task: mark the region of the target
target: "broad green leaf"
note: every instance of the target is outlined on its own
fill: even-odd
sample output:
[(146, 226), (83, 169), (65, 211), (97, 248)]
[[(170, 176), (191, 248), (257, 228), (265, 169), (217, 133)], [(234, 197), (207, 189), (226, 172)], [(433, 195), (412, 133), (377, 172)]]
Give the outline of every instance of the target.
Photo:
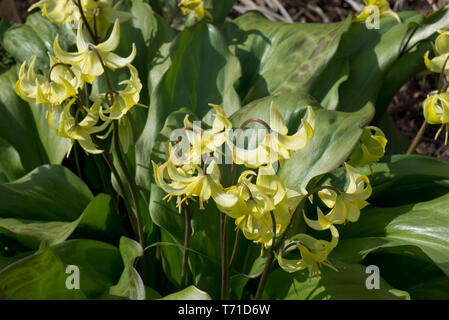
[(285, 184), (289, 186), (297, 186), (305, 188), (311, 179), (316, 176), (330, 172), (342, 164), (350, 154), (361, 135), (363, 126), (369, 122), (373, 114), (373, 109), (371, 105), (366, 106), (358, 112), (351, 113), (332, 111), (320, 108), (315, 100), (307, 95), (300, 93), (294, 93), (283, 95), (277, 95), (261, 99), (249, 104), (232, 115), (233, 124), (237, 127), (246, 120), (255, 117), (269, 122), (269, 106), (273, 100), (283, 115), (290, 134), (296, 133), (301, 123), (300, 119), (304, 116), (307, 106), (312, 106), (316, 115), (316, 128), (314, 137), (310, 139), (306, 147), (298, 151), (292, 153), (291, 158), (281, 165), (278, 175), (283, 178)]
[(0, 184), (0, 218), (6, 218), (25, 219), (45, 221), (72, 221), (78, 218), (93, 197), (90, 191), (83, 181), (81, 180), (70, 171), (64, 167), (55, 165), (45, 165), (34, 170), (20, 179), (13, 182)]
[(0, 182), (6, 182), (15, 180), (19, 178), (25, 174), (25, 171), (23, 167), (20, 159), (20, 155), (18, 153), (15, 148), (6, 141), (0, 138)]
[[(107, 292), (110, 286), (117, 281), (123, 267), (118, 249), (111, 245), (102, 242), (90, 240), (69, 240), (52, 247), (44, 245), (41, 249), (7, 266), (0, 271), (0, 296), (4, 299), (87, 299), (95, 299)], [(79, 268), (79, 289), (68, 289), (67, 283), (72, 283), (70, 277), (71, 273), (67, 266), (74, 266)]]
[(67, 24), (53, 24), (39, 13), (34, 13), (27, 17), (26, 23), (22, 25), (14, 25), (7, 30), (3, 36), (1, 44), (19, 63), (29, 59), (32, 55), (37, 55), (36, 66), (41, 72), (47, 72), (49, 68), (49, 60), (47, 52), (53, 52), (53, 40), (59, 34), (60, 43), (62, 48), (66, 50), (75, 44), (75, 34)]
[(288, 273), (280, 269), (275, 270), (269, 277), (262, 299), (306, 300), (406, 300), (410, 298), (407, 292), (400, 291), (393, 288), (384, 280), (380, 277), (380, 289), (375, 289), (369, 290), (365, 284), (369, 275), (366, 272), (366, 267), (358, 264), (347, 264), (333, 260), (333, 264), (338, 270), (338, 272), (323, 266), (321, 269), (321, 274), (310, 279), (308, 270), (304, 270), (293, 273)]
[(80, 290), (90, 299), (95, 299), (109, 292), (109, 288), (119, 280), (121, 273), (123, 269), (123, 265), (118, 248), (110, 244), (99, 241), (83, 239), (78, 239), (74, 240), (69, 240), (57, 245), (52, 248), (65, 265), (74, 265), (80, 268)]
[(46, 109), (41, 105), (29, 104), (16, 95), (14, 91), (14, 86), (17, 79), (18, 70), (14, 67), (0, 75), (0, 137), (15, 148), (20, 157), (23, 168), (28, 172), (32, 170), (40, 165), (49, 163), (56, 164), (60, 164), (66, 155), (70, 145), (70, 140), (58, 137), (48, 124), (46, 117)]
[(191, 28), (184, 30), (176, 39), (170, 49), (170, 57), (171, 65), (160, 80), (151, 97), (151, 106), (145, 128), (136, 145), (136, 154), (137, 176), (139, 185), (149, 191), (151, 182), (148, 178), (150, 174), (148, 168), (151, 164), (150, 159), (157, 136), (162, 128), (166, 118), (172, 111), (185, 107), (189, 108), (201, 119), (212, 109), (207, 105), (211, 103), (222, 105), (225, 111), (229, 115), (240, 108), (239, 99), (234, 89), (234, 83), (241, 76), (240, 66), (236, 57), (231, 54), (226, 46), (225, 42), (218, 30), (214, 26), (200, 23)]
[(65, 272), (66, 268), (64, 264), (51, 248), (45, 246), (36, 253), (8, 266), (0, 271), (0, 297), (2, 300), (9, 299), (21, 300), (36, 299), (82, 299), (86, 298), (83, 292), (79, 290), (69, 290), (66, 286), (66, 280), (68, 276)]
[(449, 279), (418, 247), (412, 246), (398, 246), (400, 247), (382, 248), (371, 253), (362, 261), (366, 265), (374, 265), (379, 266), (381, 275), (389, 283), (396, 288), (409, 292), (412, 300), (445, 300), (449, 299)]
[(356, 260), (364, 257), (369, 253), (379, 248), (409, 245), (418, 247), (447, 275), (449, 275), (449, 234), (446, 229), (449, 224), (449, 217), (447, 210), (449, 203), (449, 193), (443, 196), (430, 201), (390, 208), (384, 208), (368, 207), (362, 211), (360, 220), (356, 223), (348, 225), (341, 230), (341, 240), (337, 249)]
[(190, 286), (180, 291), (166, 296), (160, 299), (161, 300), (211, 300), (211, 298), (206, 292), (202, 291), (194, 286)]
[(99, 194), (88, 204), (80, 217), (79, 223), (72, 237), (79, 238), (86, 238), (106, 241), (113, 244), (118, 245), (120, 236), (127, 234), (123, 227), (121, 220), (116, 210), (113, 199), (108, 194)]
[[(350, 68), (348, 80), (343, 83), (339, 89), (339, 97), (338, 106), (338, 110), (347, 111), (357, 111), (369, 102), (375, 103), (380, 91), (383, 76), (387, 70), (391, 67), (399, 56), (403, 40), (407, 34), (408, 26), (409, 22), (419, 22), (424, 18), (419, 13), (413, 12), (400, 12), (402, 23), (398, 23), (395, 19), (390, 17), (382, 19), (380, 29), (367, 29), (364, 23), (355, 23), (341, 39), (340, 46), (331, 64), (338, 63), (349, 60), (350, 64)], [(323, 72), (323, 79), (327, 76), (326, 72)], [(320, 100), (322, 97), (315, 97)]]
[(110, 288), (110, 294), (122, 297), (127, 297), (132, 300), (145, 300), (145, 286), (138, 272), (134, 267), (135, 260), (139, 257), (143, 256), (144, 251), (143, 250), (139, 243), (131, 239), (124, 237), (120, 237), (120, 251), (124, 265), (124, 270), (118, 283)]
[(210, 11), (213, 17), (213, 20), (214, 24), (220, 24), (224, 22), (229, 12), (233, 6), (237, 1), (238, 0), (205, 0), (205, 9)]
[(270, 95), (295, 91), (309, 91), (315, 86), (319, 86), (318, 80), (338, 48), (341, 36), (346, 32), (351, 24), (351, 16), (342, 22), (325, 24), (307, 23), (300, 23), (292, 24), (270, 21), (259, 13), (249, 12), (225, 25), (224, 31), (231, 49), (239, 59), (242, 66), (243, 75), (239, 85), (239, 93), (245, 103)]

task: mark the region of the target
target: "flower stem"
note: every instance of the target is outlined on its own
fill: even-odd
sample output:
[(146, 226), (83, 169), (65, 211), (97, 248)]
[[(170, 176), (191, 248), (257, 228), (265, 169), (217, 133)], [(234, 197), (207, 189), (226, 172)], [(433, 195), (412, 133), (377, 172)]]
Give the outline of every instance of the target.
[(414, 139), (408, 150), (406, 154), (409, 155), (410, 155), (415, 151), (421, 140), (424, 134), (427, 127), (427, 123), (425, 119), (422, 125)]
[(185, 288), (186, 276), (187, 275), (188, 259), (189, 254), (190, 242), (191, 235), (190, 234), (190, 221), (191, 217), (190, 217), (187, 205), (184, 206), (185, 218), (185, 226), (184, 245), (183, 260), (181, 278), (181, 289)]
[[(138, 200), (135, 184), (131, 178), (130, 174), (123, 157), (120, 146), (119, 137), (119, 127), (118, 120), (113, 120), (114, 131), (113, 140), (114, 146), (119, 164), (123, 172), (129, 188), (131, 194), (135, 209), (136, 213), (136, 223), (137, 230), (138, 240), (143, 249), (145, 247), (145, 242), (143, 232), (143, 223), (142, 216)], [(147, 265), (144, 252), (142, 259), (143, 270), (144, 274), (144, 281), (147, 277), (148, 273)]]
[(224, 300), (227, 298), (227, 292), (228, 274), (227, 251), (227, 216), (223, 213), (220, 212), (220, 238), (221, 260), (221, 299)]
[(276, 222), (275, 217), (273, 212), (271, 210), (271, 215), (273, 226), (273, 237), (271, 246), (267, 259), (258, 287), (257, 292), (256, 290), (255, 300), (260, 300), (262, 296), (270, 271), (271, 273), (272, 266), (274, 259), (275, 246), (276, 230)]
[(75, 0), (75, 4), (79, 9), (81, 16), (82, 19), (87, 28), (90, 35), (92, 39), (95, 43), (96, 45), (98, 42), (98, 40), (93, 31), (91, 27), (88, 22), (83, 9), (82, 6), (81, 0), (77, 0), (76, 2)]

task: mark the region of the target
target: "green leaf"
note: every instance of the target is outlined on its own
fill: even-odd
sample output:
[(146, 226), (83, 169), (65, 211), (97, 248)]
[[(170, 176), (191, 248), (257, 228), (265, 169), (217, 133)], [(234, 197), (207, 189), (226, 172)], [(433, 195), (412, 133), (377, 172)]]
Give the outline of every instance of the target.
[(14, 148), (19, 155), (23, 168), (28, 172), (41, 165), (49, 163), (56, 164), (60, 164), (66, 155), (70, 145), (70, 140), (58, 137), (48, 124), (46, 117), (46, 109), (41, 105), (29, 104), (16, 95), (14, 88), (18, 73), (17, 68), (13, 67), (0, 75), (0, 137)]
[(316, 129), (314, 137), (309, 141), (306, 147), (296, 152), (292, 152), (291, 159), (285, 161), (278, 172), (279, 175), (287, 186), (297, 186), (305, 188), (311, 179), (317, 176), (331, 171), (340, 166), (350, 154), (362, 134), (362, 127), (368, 123), (373, 115), (373, 107), (369, 104), (358, 112), (350, 113), (326, 110), (319, 107), (312, 97), (302, 93), (293, 93), (282, 95), (277, 95), (257, 100), (241, 109), (232, 116), (232, 121), (236, 128), (248, 119), (254, 117), (269, 121), (269, 106), (273, 100), (282, 114), (290, 134), (297, 131), (301, 122), (300, 119), (304, 116), (307, 106), (312, 106), (316, 115)]
[(166, 296), (160, 299), (161, 300), (211, 300), (211, 298), (206, 292), (202, 291), (194, 286), (190, 286), (180, 291)]
[(231, 49), (239, 59), (242, 66), (243, 75), (239, 85), (239, 93), (245, 103), (270, 95), (300, 90), (309, 91), (315, 86), (320, 86), (318, 81), (322, 73), (337, 50), (342, 34), (347, 31), (351, 24), (352, 16), (341, 22), (324, 24), (310, 23), (302, 23), (290, 24), (270, 21), (259, 13), (249, 12), (225, 25), (224, 31)]
[(36, 253), (17, 262), (12, 264), (0, 271), (0, 296), (1, 300), (8, 299), (26, 300), (31, 299), (85, 299), (84, 292), (77, 290), (69, 290), (66, 286), (66, 280), (67, 276), (65, 273), (66, 268), (60, 258), (55, 254), (51, 248), (45, 246)]
[(25, 171), (23, 167), (21, 162), (20, 157), (16, 149), (6, 141), (0, 138), (0, 182), (6, 182), (15, 180), (19, 178), (25, 174)]
[(60, 44), (62, 48), (66, 50), (75, 44), (75, 34), (67, 24), (53, 24), (39, 13), (35, 13), (28, 16), (25, 24), (21, 25), (14, 25), (7, 30), (4, 35), (1, 44), (19, 63), (30, 59), (32, 55), (37, 55), (36, 66), (41, 72), (47, 72), (49, 68), (49, 60), (47, 52), (53, 52), (53, 41), (59, 33)]
[(89, 203), (83, 212), (76, 230), (75, 229), (74, 237), (79, 238), (85, 238), (101, 240), (118, 245), (120, 236), (125, 235), (126, 231), (123, 227), (121, 220), (115, 208), (113, 199), (108, 194), (99, 194)]
[(45, 165), (34, 170), (22, 178), (13, 182), (0, 184), (0, 218), (6, 218), (25, 219), (47, 221), (73, 221), (79, 217), (87, 205), (93, 198), (92, 194), (86, 185), (81, 180), (65, 167), (53, 165)]
[(281, 269), (277, 269), (270, 275), (262, 298), (267, 299), (302, 300), (406, 300), (410, 298), (408, 293), (392, 288), (384, 279), (380, 278), (380, 289), (375, 289), (369, 290), (366, 286), (366, 282), (369, 275), (366, 272), (366, 267), (358, 264), (346, 264), (338, 261), (332, 260), (333, 265), (338, 269), (338, 272), (323, 266), (320, 275), (309, 279), (309, 270), (304, 270), (293, 273), (287, 273)]
[(449, 194), (430, 201), (390, 208), (384, 208), (368, 207), (362, 211), (360, 220), (355, 224), (351, 224), (342, 229), (340, 237), (341, 241), (336, 250), (342, 252), (356, 260), (364, 257), (369, 253), (379, 248), (409, 245), (418, 247), (447, 275), (449, 275), (449, 234), (446, 227), (449, 223), (449, 217), (447, 210), (449, 203)]
[(211, 109), (207, 104), (212, 103), (221, 105), (225, 111), (229, 115), (240, 107), (239, 100), (234, 88), (234, 82), (240, 77), (241, 71), (237, 58), (230, 53), (220, 33), (214, 26), (200, 23), (189, 29), (184, 30), (176, 39), (170, 49), (170, 66), (160, 80), (151, 97), (151, 106), (145, 128), (136, 145), (136, 154), (137, 176), (139, 185), (149, 191), (151, 182), (149, 169), (151, 156), (156, 139), (167, 117), (172, 111), (185, 107), (190, 109), (200, 118), (204, 117)]
[(111, 287), (109, 293), (112, 295), (123, 297), (127, 297), (132, 300), (145, 300), (145, 286), (138, 272), (134, 267), (135, 260), (139, 257), (143, 257), (143, 249), (137, 241), (124, 237), (120, 237), (120, 251), (124, 265), (124, 270), (117, 285)]
[(74, 265), (80, 268), (80, 290), (90, 299), (95, 299), (109, 292), (109, 288), (119, 280), (123, 268), (123, 264), (120, 255), (119, 249), (110, 244), (94, 240), (80, 239), (69, 240), (57, 245), (52, 248), (65, 265)]
[(237, 1), (238, 0), (205, 0), (205, 9), (210, 11), (213, 17), (213, 20), (214, 24), (222, 24), (233, 6)]

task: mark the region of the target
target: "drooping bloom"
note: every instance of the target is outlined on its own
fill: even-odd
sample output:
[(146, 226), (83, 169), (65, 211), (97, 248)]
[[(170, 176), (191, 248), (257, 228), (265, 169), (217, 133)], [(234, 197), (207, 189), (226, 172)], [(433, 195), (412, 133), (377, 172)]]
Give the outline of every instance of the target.
[[(304, 269), (310, 266), (316, 266), (316, 264), (323, 264), (332, 268), (334, 268), (327, 260), (329, 253), (338, 245), (339, 234), (337, 229), (332, 225), (330, 229), (332, 236), (332, 241), (320, 240), (306, 234), (298, 234), (292, 237), (287, 241), (285, 243), (281, 251), (276, 256), (280, 267), (284, 270), (291, 273)], [(295, 248), (300, 251), (301, 259), (290, 259), (284, 258), (284, 255)]]
[(362, 22), (367, 20), (373, 13), (373, 6), (377, 11), (378, 9), (379, 13), (380, 17), (389, 16), (393, 17), (399, 22), (401, 22), (400, 18), (397, 13), (390, 9), (390, 6), (387, 0), (364, 0), (365, 4), (365, 6), (363, 10), (355, 17), (353, 21), (358, 22)]
[(428, 124), (441, 124), (441, 127), (434, 138), (437, 139), (444, 126), (446, 129), (445, 144), (447, 144), (449, 131), (449, 92), (444, 92), (437, 94), (432, 94), (428, 97), (426, 99), (423, 104), (423, 108), (424, 116)]
[[(236, 204), (227, 207), (221, 205), (217, 205), (221, 212), (225, 213), (235, 219), (235, 223), (243, 232), (246, 238), (255, 242), (263, 244), (266, 247), (270, 247), (276, 232), (277, 236), (283, 233), (289, 223), (294, 210), (304, 195), (297, 190), (285, 187), (282, 181), (275, 173), (271, 166), (259, 168), (258, 174), (251, 170), (244, 171), (239, 178), (237, 185), (224, 189), (228, 194), (232, 194), (238, 198)], [(252, 179), (257, 175), (256, 184), (252, 183)], [(273, 226), (273, 217), (277, 225)]]
[(106, 122), (99, 124), (100, 114), (100, 110), (102, 101), (98, 100), (92, 105), (90, 109), (78, 110), (85, 113), (84, 117), (80, 122), (78, 119), (78, 111), (74, 117), (71, 112), (71, 108), (76, 99), (71, 99), (64, 107), (60, 115), (58, 125), (55, 125), (54, 120), (56, 110), (54, 110), (50, 113), (48, 121), (50, 125), (58, 136), (71, 139), (73, 144), (76, 140), (87, 153), (98, 154), (103, 152), (103, 150), (98, 149), (96, 145), (93, 141), (91, 135), (105, 130), (110, 123)]
[(183, 14), (186, 15), (191, 14), (189, 13), (194, 12), (196, 17), (199, 19), (203, 19), (205, 14), (204, 5), (203, 0), (182, 0), (178, 5), (180, 8)]
[(348, 162), (351, 166), (356, 167), (360, 167), (374, 163), (384, 156), (385, 152), (385, 148), (388, 141), (380, 128), (372, 126), (368, 126), (363, 129), (362, 135), (357, 145), (351, 155)]
[(66, 77), (61, 73), (50, 80), (45, 76), (40, 74), (35, 73), (34, 68), (36, 60), (36, 56), (30, 57), (28, 69), (26, 71), (26, 61), (21, 66), (19, 72), (19, 78), (15, 85), (15, 92), (24, 100), (28, 102), (33, 102), (38, 104), (42, 104), (47, 107), (56, 106), (60, 105), (62, 102), (76, 94), (75, 88), (74, 88), (69, 80), (73, 80), (76, 76), (71, 79)]
[(201, 210), (204, 208), (203, 203), (208, 201), (212, 196), (217, 205), (228, 206), (232, 206), (236, 203), (237, 198), (231, 194), (225, 193), (220, 182), (221, 174), (216, 161), (212, 160), (207, 166), (205, 170), (198, 165), (192, 164), (186, 164), (181, 166), (177, 166), (171, 161), (172, 155), (171, 144), (169, 150), (169, 158), (165, 163), (160, 166), (153, 162), (153, 168), (156, 184), (166, 192), (169, 200), (174, 196), (178, 197), (177, 206), (181, 211), (181, 206), (184, 202), (188, 203), (188, 199), (194, 199), (198, 198)]
[[(437, 38), (433, 47), (434, 49), (435, 56), (433, 59), (429, 59), (429, 52), (428, 50), (424, 56), (424, 61), (427, 68), (432, 72), (438, 73), (442, 72), (445, 63), (449, 56), (449, 31), (439, 30), (439, 35)], [(449, 70), (449, 63), (446, 62), (445, 71)]]
[(172, 160), (175, 164), (179, 165), (188, 163), (193, 164), (200, 164), (203, 155), (213, 153), (221, 153), (221, 146), (228, 140), (229, 132), (232, 128), (232, 125), (221, 106), (210, 104), (215, 112), (211, 128), (205, 130), (190, 121), (187, 114), (184, 120), (184, 127), (188, 145), (179, 144), (175, 146), (176, 150), (180, 149), (187, 150), (188, 148), (188, 152), (183, 152), (180, 157), (174, 156)]
[[(70, 23), (74, 25), (78, 24), (82, 20), (80, 10), (78, 7), (78, 0), (41, 0), (30, 6), (29, 11), (40, 8), (43, 16), (47, 17), (51, 22), (59, 24), (62, 23)], [(87, 23), (92, 26), (94, 25), (94, 16), (95, 18), (95, 28), (99, 35), (102, 36), (110, 26), (114, 20), (113, 17), (117, 15), (113, 5), (113, 0), (81, 0), (81, 4)]]
[(270, 130), (265, 136), (263, 140), (256, 148), (250, 149), (240, 148), (229, 141), (229, 145), (233, 148), (233, 154), (235, 163), (244, 165), (250, 168), (257, 168), (267, 163), (271, 164), (275, 162), (290, 159), (290, 151), (296, 151), (303, 148), (307, 145), (308, 140), (314, 136), (315, 124), (315, 115), (311, 106), (308, 109), (306, 118), (301, 120), (301, 126), (295, 134), (289, 136), (287, 127), (277, 106), (273, 102), (270, 107), (270, 119), (269, 124)]
[(40, 8), (43, 16), (47, 17), (51, 22), (55, 23), (59, 23), (74, 22), (78, 21), (80, 17), (78, 8), (72, 0), (42, 0), (37, 2), (30, 6), (28, 11), (31, 11), (37, 8)]
[(324, 230), (328, 229), (335, 224), (343, 224), (348, 221), (355, 222), (360, 218), (360, 210), (368, 205), (367, 199), (371, 196), (372, 190), (368, 177), (357, 173), (354, 168), (347, 164), (345, 164), (349, 179), (349, 184), (345, 192), (338, 193), (332, 189), (325, 189), (318, 192), (319, 197), (330, 210), (329, 214), (325, 215), (318, 208), (318, 220), (311, 220), (305, 214), (304, 217), (305, 221), (308, 226), (316, 230)]
[(120, 40), (120, 25), (118, 19), (117, 19), (114, 24), (113, 30), (107, 40), (97, 45), (91, 43), (85, 30), (83, 25), (81, 24), (77, 32), (77, 46), (78, 52), (66, 52), (60, 47), (58, 37), (57, 35), (54, 42), (54, 52), (57, 58), (66, 63), (73, 65), (78, 65), (80, 69), (84, 80), (89, 83), (92, 83), (94, 78), (103, 74), (104, 70), (99, 57), (98, 58), (98, 53), (101, 57), (105, 66), (112, 70), (115, 70), (129, 65), (134, 60), (136, 53), (136, 48), (134, 43), (131, 54), (125, 58), (119, 56), (112, 52), (118, 47)]
[[(129, 110), (133, 107), (139, 102), (140, 98), (140, 92), (142, 88), (142, 84), (139, 78), (138, 72), (136, 68), (130, 64), (128, 67), (131, 75), (129, 80), (125, 80), (119, 83), (119, 85), (127, 85), (123, 90), (113, 92), (113, 104), (108, 108), (102, 109), (100, 114), (103, 120), (118, 120), (125, 116)], [(102, 94), (101, 97), (107, 100), (106, 94)]]

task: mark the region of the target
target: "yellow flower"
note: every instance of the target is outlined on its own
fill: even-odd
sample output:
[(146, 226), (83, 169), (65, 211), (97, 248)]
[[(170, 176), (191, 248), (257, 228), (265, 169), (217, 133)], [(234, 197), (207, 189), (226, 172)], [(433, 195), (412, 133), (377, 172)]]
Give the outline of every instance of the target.
[(43, 16), (47, 17), (51, 22), (56, 23), (75, 22), (79, 20), (79, 10), (72, 0), (42, 0), (35, 3), (29, 7), (28, 11), (31, 11), (37, 8), (40, 8)]
[[(327, 260), (327, 258), (330, 253), (338, 244), (339, 234), (337, 229), (331, 225), (330, 229), (332, 236), (332, 241), (319, 240), (307, 234), (297, 234), (284, 243), (282, 250), (276, 256), (280, 267), (284, 270), (291, 273), (304, 269), (309, 266), (317, 264), (323, 264), (333, 268)], [(301, 259), (287, 259), (282, 256), (287, 253), (296, 248), (300, 251)]]
[(104, 72), (101, 62), (95, 51), (101, 56), (105, 66), (112, 70), (122, 68), (128, 65), (134, 60), (136, 53), (136, 48), (134, 43), (131, 54), (126, 58), (120, 57), (112, 52), (114, 50), (118, 47), (120, 39), (120, 25), (118, 19), (114, 22), (114, 26), (109, 38), (105, 41), (97, 45), (90, 43), (87, 35), (82, 24), (79, 26), (77, 33), (77, 46), (78, 52), (66, 52), (59, 46), (58, 34), (56, 37), (54, 43), (54, 52), (57, 58), (65, 63), (78, 66), (81, 70), (83, 78), (87, 82), (92, 83), (94, 78), (100, 75)]
[(325, 189), (318, 192), (320, 198), (328, 208), (332, 210), (325, 216), (318, 207), (318, 220), (311, 220), (304, 214), (305, 221), (308, 226), (316, 230), (324, 230), (328, 229), (335, 224), (343, 224), (348, 221), (355, 222), (360, 218), (360, 210), (369, 204), (365, 200), (369, 198), (372, 192), (372, 189), (368, 177), (357, 173), (350, 165), (346, 164), (345, 165), (349, 178), (349, 184), (345, 192), (339, 194), (335, 191), (331, 189)]
[(58, 136), (71, 139), (73, 144), (76, 140), (87, 153), (98, 154), (103, 152), (103, 150), (99, 150), (93, 141), (91, 135), (105, 130), (109, 123), (105, 121), (102, 125), (97, 125), (99, 121), (99, 116), (102, 100), (97, 100), (90, 109), (86, 109), (84, 110), (86, 114), (82, 120), (78, 121), (77, 116), (72, 116), (71, 112), (71, 108), (76, 99), (71, 99), (60, 114), (58, 127), (55, 126), (54, 121), (56, 109), (51, 112), (48, 120), (50, 125)]
[[(77, 4), (74, 3), (74, 0), (42, 0), (30, 6), (29, 11), (40, 8), (43, 16), (47, 17), (52, 23), (69, 23), (76, 24), (81, 21), (81, 14)], [(114, 0), (81, 0), (81, 4), (87, 21), (89, 25), (93, 26), (94, 17), (96, 13), (95, 21), (96, 29), (100, 36), (104, 34), (112, 23), (111, 24), (112, 18), (115, 14), (115, 10), (112, 6)]]
[(385, 148), (388, 141), (385, 136), (381, 129), (373, 126), (368, 126), (363, 129), (362, 135), (357, 145), (351, 155), (348, 162), (351, 166), (356, 167), (361, 167), (378, 161), (385, 153)]
[[(434, 45), (433, 45), (435, 56), (433, 59), (429, 59), (429, 52), (428, 50), (424, 56), (424, 61), (427, 68), (432, 72), (438, 73), (442, 72), (443, 67), (445, 63), (449, 56), (449, 31), (439, 30), (439, 35), (436, 40)], [(449, 63), (446, 63), (445, 70), (447, 71), (449, 68)]]
[[(219, 105), (209, 104), (215, 111), (214, 118), (212, 124), (212, 128), (203, 131), (200, 127), (194, 125), (189, 119), (187, 114), (184, 120), (185, 133), (187, 137), (189, 152), (184, 152), (181, 156), (183, 157), (173, 157), (172, 161), (177, 165), (189, 163), (192, 164), (200, 164), (203, 155), (217, 152), (221, 153), (220, 147), (228, 140), (229, 132), (232, 128), (232, 123), (228, 120), (224, 111)], [(187, 146), (180, 144), (175, 146), (176, 150), (184, 148)]]
[(47, 107), (60, 105), (66, 99), (75, 95), (76, 91), (68, 80), (61, 74), (50, 81), (48, 78), (40, 74), (36, 74), (34, 70), (35, 60), (36, 62), (36, 56), (32, 56), (29, 62), (28, 70), (26, 70), (26, 62), (23, 63), (19, 71), (19, 78), (15, 85), (15, 91), (24, 101), (42, 104)]
[(428, 124), (440, 124), (442, 125), (440, 129), (437, 133), (435, 137), (436, 140), (445, 125), (446, 129), (445, 143), (446, 145), (448, 140), (449, 126), (449, 92), (444, 92), (439, 94), (432, 94), (428, 97), (426, 99), (423, 104), (423, 108), (424, 116)]
[(387, 0), (364, 0), (365, 4), (365, 6), (361, 13), (355, 17), (353, 21), (356, 22), (362, 22), (367, 20), (373, 13), (373, 12), (372, 8), (376, 6), (379, 11), (380, 15), (380, 17), (389, 16), (394, 17), (399, 23), (401, 22), (400, 18), (397, 13), (390, 9), (390, 6)]
[[(128, 65), (129, 70), (131, 75), (129, 80), (125, 80), (119, 83), (119, 85), (126, 85), (125, 89), (113, 92), (113, 102), (112, 106), (106, 109), (102, 109), (100, 115), (103, 120), (116, 120), (120, 119), (125, 116), (128, 111), (139, 102), (140, 98), (140, 92), (142, 88), (142, 84), (139, 78), (137, 69), (133, 65)], [(99, 96), (107, 100), (106, 94), (102, 94)]]
[[(190, 165), (176, 166), (171, 160), (170, 155), (168, 161), (159, 166), (153, 162), (153, 168), (156, 184), (168, 194), (167, 197), (169, 201), (174, 196), (178, 197), (177, 206), (181, 211), (181, 206), (183, 202), (188, 202), (188, 199), (198, 197), (200, 208), (204, 208), (203, 203), (208, 201), (212, 196), (217, 205), (230, 206), (236, 204), (237, 198), (231, 194), (225, 193), (220, 182), (220, 171), (215, 160), (212, 160), (207, 166), (205, 173), (199, 165)], [(171, 145), (168, 152), (172, 155)]]
[(186, 15), (191, 14), (189, 13), (194, 12), (196, 17), (199, 19), (203, 19), (205, 14), (204, 5), (203, 0), (182, 0), (178, 5), (180, 8), (183, 14)]
[(285, 124), (281, 113), (276, 105), (273, 102), (270, 107), (270, 119), (269, 124), (270, 130), (265, 136), (262, 142), (256, 148), (247, 150), (236, 146), (230, 141), (228, 143), (233, 150), (234, 160), (236, 164), (242, 164), (250, 168), (257, 168), (267, 163), (271, 164), (277, 161), (282, 161), (290, 158), (290, 151), (296, 151), (305, 147), (309, 139), (314, 136), (315, 124), (315, 115), (311, 107), (308, 108), (306, 119), (301, 120), (302, 125), (296, 133), (290, 136), (288, 134), (288, 129)]
[(236, 203), (227, 206), (217, 205), (220, 211), (235, 219), (235, 223), (243, 232), (246, 238), (262, 244), (266, 247), (271, 247), (274, 235), (272, 212), (275, 219), (276, 225), (276, 235), (282, 234), (289, 223), (294, 210), (304, 195), (297, 190), (285, 187), (282, 181), (275, 173), (271, 166), (259, 168), (259, 172), (257, 175), (256, 184), (253, 184), (251, 180), (257, 174), (253, 171), (249, 170), (244, 171), (239, 178), (237, 185), (225, 189), (225, 192), (234, 196), (238, 199)]

